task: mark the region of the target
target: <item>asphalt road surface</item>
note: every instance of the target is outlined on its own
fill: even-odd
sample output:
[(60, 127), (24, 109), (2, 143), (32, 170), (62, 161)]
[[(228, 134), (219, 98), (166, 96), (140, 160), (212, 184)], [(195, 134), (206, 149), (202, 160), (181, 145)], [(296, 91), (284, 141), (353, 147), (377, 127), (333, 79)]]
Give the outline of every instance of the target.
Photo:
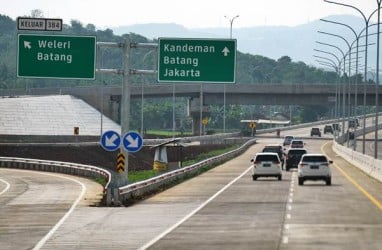
[[(52, 176), (47, 177), (26, 171), (0, 169), (0, 249), (85, 249), (358, 249), (382, 249), (382, 184), (367, 176), (332, 152), (330, 140), (310, 139), (306, 140), (306, 147), (309, 152), (319, 152), (323, 149), (334, 162), (332, 166), (332, 186), (326, 186), (324, 182), (306, 181), (303, 186), (298, 186), (296, 171), (283, 172), (283, 178), (281, 182), (274, 178), (263, 178), (253, 182), (249, 168), (251, 157), (267, 143), (282, 143), (282, 139), (264, 138), (241, 155), (199, 176), (128, 207), (93, 207), (86, 204), (83, 196), (84, 188), (80, 183), (84, 183), (86, 192), (90, 194), (88, 186), (90, 181), (72, 176), (76, 181)], [(64, 218), (71, 208), (71, 212)]]

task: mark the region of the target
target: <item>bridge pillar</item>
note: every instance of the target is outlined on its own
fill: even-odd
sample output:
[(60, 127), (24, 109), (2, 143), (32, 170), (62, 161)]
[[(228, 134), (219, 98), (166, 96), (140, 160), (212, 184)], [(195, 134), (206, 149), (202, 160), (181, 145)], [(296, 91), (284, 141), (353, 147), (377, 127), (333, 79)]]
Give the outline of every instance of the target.
[(204, 135), (206, 131), (205, 127), (206, 128), (207, 124), (203, 124), (209, 117), (211, 112), (209, 106), (205, 106), (203, 105), (201, 110), (201, 103), (200, 98), (193, 98), (189, 99), (189, 104), (188, 106), (189, 114), (192, 118), (192, 134), (196, 136), (200, 135)]

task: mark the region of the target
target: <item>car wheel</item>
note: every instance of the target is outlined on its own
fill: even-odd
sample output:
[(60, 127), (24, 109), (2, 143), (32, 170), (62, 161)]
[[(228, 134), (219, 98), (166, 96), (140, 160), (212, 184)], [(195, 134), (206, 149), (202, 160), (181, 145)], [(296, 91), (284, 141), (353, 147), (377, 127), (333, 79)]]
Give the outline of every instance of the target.
[(257, 180), (257, 176), (252, 176), (253, 181), (256, 181)]
[(279, 175), (278, 178), (279, 181), (283, 180), (282, 179), (282, 175)]
[(286, 167), (286, 171), (289, 171), (290, 168), (287, 166)]
[(330, 186), (331, 184), (331, 178), (327, 178), (326, 181), (326, 185)]
[(298, 180), (298, 185), (303, 185), (304, 183), (304, 179), (299, 177)]

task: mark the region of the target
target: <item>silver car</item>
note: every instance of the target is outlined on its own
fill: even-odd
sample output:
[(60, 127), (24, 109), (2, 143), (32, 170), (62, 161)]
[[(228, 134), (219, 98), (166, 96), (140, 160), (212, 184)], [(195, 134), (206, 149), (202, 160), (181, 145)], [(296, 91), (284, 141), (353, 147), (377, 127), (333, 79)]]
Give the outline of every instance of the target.
[(303, 185), (305, 180), (314, 180), (312, 181), (322, 180), (326, 182), (326, 185), (331, 185), (331, 172), (330, 165), (334, 162), (330, 160), (323, 154), (304, 154), (301, 159), (298, 165), (298, 184)]

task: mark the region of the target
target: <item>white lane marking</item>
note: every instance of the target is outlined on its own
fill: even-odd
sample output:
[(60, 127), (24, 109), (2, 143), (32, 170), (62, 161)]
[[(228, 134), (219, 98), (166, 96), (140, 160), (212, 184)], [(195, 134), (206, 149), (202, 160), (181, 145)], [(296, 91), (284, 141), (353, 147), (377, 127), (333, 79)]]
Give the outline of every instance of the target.
[[(294, 189), (295, 179), (296, 174), (297, 173), (293, 172), (291, 177), (291, 181), (290, 186), (288, 199), (286, 208), (288, 212), (287, 213), (285, 217), (286, 220), (290, 220), (291, 219), (291, 215), (290, 211), (292, 210), (292, 206), (294, 193)], [(284, 227), (282, 239), (282, 243), (284, 244), (288, 244), (289, 242), (289, 238), (287, 235), (290, 228), (290, 226), (289, 224), (285, 224)]]
[(7, 193), (7, 191), (10, 187), (10, 183), (9, 183), (6, 181), (2, 179), (0, 179), (0, 182), (3, 182), (6, 186), (1, 192), (0, 190), (0, 195), (4, 194), (6, 191)]
[(289, 241), (288, 236), (283, 236), (283, 241), (282, 239), (283, 244), (288, 244)]
[(65, 221), (70, 215), (74, 210), (83, 197), (86, 191), (86, 187), (84, 184), (77, 180), (73, 179), (69, 177), (62, 176), (45, 173), (40, 173), (42, 174), (49, 175), (57, 177), (75, 182), (81, 186), (81, 192), (80, 194), (67, 212), (53, 228), (39, 241), (33, 249), (33, 250), (37, 250), (42, 248), (44, 245)]
[(175, 229), (180, 225), (186, 221), (195, 214), (203, 208), (228, 188), (241, 178), (248, 172), (252, 169), (252, 166), (251, 166), (241, 174), (217, 192), (207, 200), (189, 214), (169, 228), (160, 234), (149, 242), (143, 246), (139, 248), (139, 250), (143, 250), (148, 248), (164, 237)]

